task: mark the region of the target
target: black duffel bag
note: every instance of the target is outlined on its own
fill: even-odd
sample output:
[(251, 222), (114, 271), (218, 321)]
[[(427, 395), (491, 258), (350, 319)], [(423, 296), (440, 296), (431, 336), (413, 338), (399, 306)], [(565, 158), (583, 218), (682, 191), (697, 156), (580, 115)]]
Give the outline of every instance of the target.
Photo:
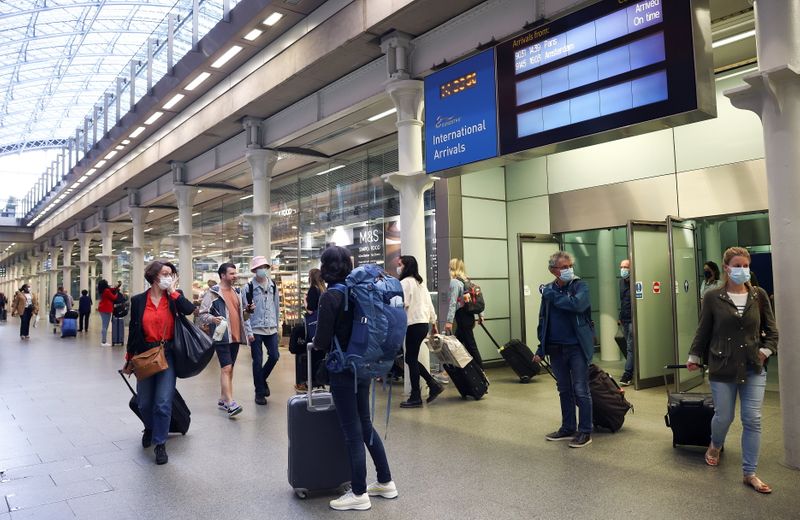
[(173, 364), (177, 378), (188, 378), (199, 374), (208, 364), (213, 357), (214, 351), (212, 339), (205, 333), (191, 322), (182, 314), (176, 314), (175, 319), (175, 324), (173, 346)]

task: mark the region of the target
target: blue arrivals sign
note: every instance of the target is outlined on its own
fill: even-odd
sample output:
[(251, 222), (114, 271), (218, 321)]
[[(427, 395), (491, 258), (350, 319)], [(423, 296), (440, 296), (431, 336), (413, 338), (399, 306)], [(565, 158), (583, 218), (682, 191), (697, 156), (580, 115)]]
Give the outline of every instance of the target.
[(496, 157), (498, 152), (495, 70), (494, 49), (489, 49), (429, 76), (424, 79), (425, 97), (425, 120), (426, 172), (432, 173), (486, 159)]

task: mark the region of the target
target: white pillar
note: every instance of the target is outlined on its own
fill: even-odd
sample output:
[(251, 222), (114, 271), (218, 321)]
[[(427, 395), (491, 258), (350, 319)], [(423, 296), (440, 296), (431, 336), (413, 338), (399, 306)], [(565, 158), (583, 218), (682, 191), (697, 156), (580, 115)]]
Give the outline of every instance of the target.
[(71, 257), (75, 242), (68, 240), (61, 241), (61, 246), (63, 251), (62, 284), (65, 290), (68, 294), (72, 294), (74, 300), (81, 295), (79, 290), (77, 295), (71, 293), (71, 277), (73, 266), (72, 267)]
[(180, 289), (187, 295), (192, 295), (193, 268), (192, 261), (193, 257), (192, 244), (192, 209), (194, 200), (197, 193), (197, 188), (184, 184), (177, 184), (172, 188), (177, 201), (178, 211), (178, 234), (174, 236), (178, 240), (179, 252), (178, 256), (179, 262), (179, 271)]
[[(96, 292), (98, 280), (97, 267), (97, 262), (93, 260), (90, 264), (90, 273), (89, 277), (90, 285), (90, 294), (95, 294)], [(99, 298), (99, 294), (97, 297)]]
[(270, 150), (251, 148), (246, 151), (245, 156), (250, 166), (253, 180), (253, 211), (247, 217), (251, 224), (253, 232), (253, 256), (263, 255), (271, 259), (271, 225), (270, 200), (271, 178), (274, 166), (277, 161), (277, 154)]
[(597, 259), (599, 298), (600, 344), (601, 349), (600, 353), (602, 361), (619, 361), (620, 353), (614, 338), (617, 329), (619, 294), (617, 273), (618, 271), (614, 255), (614, 239), (612, 231), (607, 229), (602, 229), (598, 232)]
[(89, 276), (89, 270), (91, 262), (89, 261), (90, 247), (93, 235), (89, 233), (82, 232), (78, 233), (79, 245), (79, 261), (78, 263), (80, 270), (79, 286), (80, 290), (88, 290), (91, 297), (94, 299), (95, 290)]
[(704, 234), (705, 255), (704, 262), (711, 261), (715, 262), (721, 269), (722, 263), (722, 249), (720, 235), (720, 222), (712, 222), (705, 225)]
[(129, 212), (133, 224), (132, 235), (131, 261), (132, 269), (130, 287), (131, 294), (137, 294), (145, 291), (144, 268), (144, 228), (146, 224), (146, 216), (148, 212), (147, 208), (137, 207), (130, 207)]
[(51, 263), (48, 271), (49, 277), (49, 299), (53, 297), (58, 290), (58, 275), (59, 253), (59, 247), (51, 247), (49, 250)]
[[(36, 287), (37, 296), (39, 300), (40, 312), (45, 313), (49, 302), (47, 302), (47, 277), (46, 266), (47, 256), (45, 252), (40, 252), (40, 256), (32, 258), (30, 278), (29, 282)], [(33, 293), (34, 289), (31, 289), (31, 293)]]
[[(417, 259), (419, 270), (423, 277), (427, 279), (427, 260), (425, 244), (424, 205), (424, 192), (433, 187), (433, 180), (428, 177), (423, 170), (422, 135), (423, 82), (405, 79), (393, 79), (388, 83), (386, 89), (397, 109), (398, 149), (398, 172), (387, 175), (386, 180), (399, 192), (400, 217), (401, 254), (413, 256)], [(423, 346), (420, 350), (419, 361), (429, 370), (429, 351)], [(405, 370), (404, 394), (410, 394), (410, 383), (407, 364)], [(394, 266), (386, 266), (390, 273)]]
[(800, 320), (795, 318), (800, 312), (800, 303), (794, 294), (800, 282), (796, 256), (800, 248), (800, 178), (800, 58), (800, 0), (755, 0), (755, 11), (759, 71), (743, 77), (746, 85), (724, 92), (735, 107), (755, 112), (762, 120), (764, 137), (776, 310), (780, 335), (780, 354), (777, 360), (779, 368), (785, 465), (800, 470), (800, 349), (794, 348), (800, 341)]
[(96, 257), (101, 260), (101, 276), (113, 287), (115, 284), (113, 278), (113, 261), (114, 257), (112, 249), (113, 249), (113, 240), (114, 226), (111, 222), (105, 221), (100, 221), (99, 226), (101, 234), (102, 248), (102, 253)]

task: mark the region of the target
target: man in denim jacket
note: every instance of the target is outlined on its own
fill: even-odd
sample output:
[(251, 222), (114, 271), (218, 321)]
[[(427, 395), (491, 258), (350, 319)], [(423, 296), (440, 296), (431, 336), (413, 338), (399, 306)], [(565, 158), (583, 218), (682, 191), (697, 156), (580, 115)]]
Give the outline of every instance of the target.
[[(252, 335), (250, 342), (252, 357), (252, 368), (255, 391), (255, 403), (259, 405), (267, 405), (266, 398), (271, 394), (267, 380), (279, 358), (279, 297), (276, 285), (270, 276), (271, 265), (265, 256), (256, 256), (251, 261), (249, 270), (256, 275), (245, 287), (245, 297), (248, 304), (247, 309), (249, 316), (248, 320)], [(262, 366), (263, 358), (263, 352), (262, 345), (267, 349), (267, 361)]]
[[(593, 354), (593, 328), (591, 320), (591, 306), (588, 284), (574, 275), (572, 257), (568, 252), (560, 251), (551, 255), (548, 265), (550, 273), (556, 277), (554, 281), (541, 287), (542, 298), (540, 310), (538, 334), (540, 345), (533, 360), (539, 362), (544, 355), (549, 355), (552, 368), (556, 378), (562, 413), (562, 423), (559, 429), (545, 436), (548, 441), (568, 441), (571, 448), (580, 448), (592, 443), (591, 434), (593, 428), (592, 403), (588, 382), (588, 370)], [(576, 425), (575, 408), (577, 404), (578, 420)]]

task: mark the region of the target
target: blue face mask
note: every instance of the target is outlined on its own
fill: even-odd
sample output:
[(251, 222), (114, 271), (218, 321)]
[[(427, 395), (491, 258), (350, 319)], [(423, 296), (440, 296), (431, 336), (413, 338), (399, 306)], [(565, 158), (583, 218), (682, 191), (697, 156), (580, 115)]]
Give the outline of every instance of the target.
[(563, 282), (569, 282), (573, 280), (574, 278), (574, 272), (573, 268), (565, 268), (567, 269), (562, 269), (560, 270), (559, 279)]
[(743, 284), (749, 281), (751, 277), (749, 268), (731, 267), (730, 270), (729, 277), (732, 282), (737, 285)]
[(256, 270), (256, 276), (259, 278), (267, 278), (269, 274), (267, 269), (264, 268), (260, 268)]
[(620, 271), (620, 276), (625, 279), (627, 279), (628, 278), (630, 274), (630, 270), (627, 268), (621, 268)]

